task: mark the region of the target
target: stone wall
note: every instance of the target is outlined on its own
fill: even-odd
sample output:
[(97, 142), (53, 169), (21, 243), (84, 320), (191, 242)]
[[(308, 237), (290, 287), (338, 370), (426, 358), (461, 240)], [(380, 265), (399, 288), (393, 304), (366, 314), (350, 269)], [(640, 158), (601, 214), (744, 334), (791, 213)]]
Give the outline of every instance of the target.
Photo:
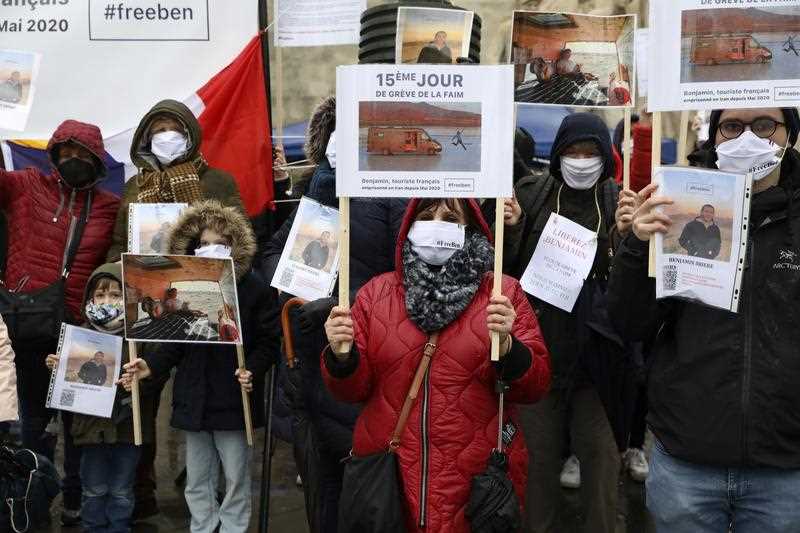
[[(272, 80), (273, 120), (277, 123), (289, 124), (306, 120), (318, 102), (324, 97), (335, 92), (335, 66), (357, 63), (357, 46), (352, 46), (272, 49)], [(485, 65), (505, 61), (510, 37), (511, 14), (514, 9), (546, 10), (605, 15), (632, 13), (639, 15), (639, 27), (646, 26), (648, 0), (453, 0), (453, 4), (477, 12), (483, 20), (481, 60)], [(678, 119), (669, 115), (665, 120), (664, 134), (674, 135)], [(609, 111), (604, 113), (608, 123), (614, 123), (621, 118), (621, 112)], [(283, 117), (277, 106), (278, 96), (282, 91)], [(381, 0), (367, 0), (369, 7), (389, 2)], [(270, 13), (274, 13), (273, 2), (269, 0)], [(282, 71), (282, 84), (278, 79), (278, 71)]]

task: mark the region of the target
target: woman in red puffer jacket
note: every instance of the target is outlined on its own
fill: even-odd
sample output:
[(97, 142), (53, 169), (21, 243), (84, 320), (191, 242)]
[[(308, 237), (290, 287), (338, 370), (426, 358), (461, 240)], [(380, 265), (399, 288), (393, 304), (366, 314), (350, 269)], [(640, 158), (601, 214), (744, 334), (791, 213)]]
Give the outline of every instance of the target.
[[(338, 399), (365, 404), (354, 429), (353, 455), (364, 456), (386, 450), (430, 333), (440, 331), (436, 351), (400, 439), (397, 453), (405, 499), (407, 530), (456, 533), (471, 530), (465, 514), (472, 477), (486, 469), (486, 462), (497, 441), (498, 398), (494, 389), (498, 371), (511, 386), (508, 402), (532, 403), (546, 395), (550, 380), (549, 358), (535, 316), (516, 279), (503, 277), (501, 297), (491, 297), (493, 252), (490, 233), (475, 200), (415, 200), (410, 203), (399, 235), (395, 271), (372, 278), (358, 293), (351, 312), (335, 306), (325, 326), (330, 345), (322, 355), (323, 374), (327, 385)], [(506, 451), (510, 461), (509, 474), (521, 504), (525, 490), (528, 454), (512, 407), (505, 410)], [(495, 368), (490, 360), (490, 330), (500, 332), (503, 364)], [(356, 340), (349, 353), (341, 354), (341, 345)]]

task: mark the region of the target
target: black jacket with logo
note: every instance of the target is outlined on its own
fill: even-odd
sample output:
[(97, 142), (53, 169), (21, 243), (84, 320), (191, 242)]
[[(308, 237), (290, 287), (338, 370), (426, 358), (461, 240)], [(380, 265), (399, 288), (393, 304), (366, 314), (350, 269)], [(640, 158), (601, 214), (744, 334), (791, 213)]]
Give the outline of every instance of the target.
[(614, 260), (610, 281), (609, 302), (611, 315), (619, 331), (630, 340), (645, 340), (657, 330), (649, 376), (649, 425), (671, 455), (687, 461), (725, 467), (771, 467), (787, 469), (800, 469), (800, 272), (800, 153), (790, 149), (783, 161), (780, 184), (753, 196), (749, 229), (749, 241), (738, 314), (685, 301), (670, 299), (655, 302), (655, 282), (647, 276), (648, 245), (631, 235), (623, 243)]

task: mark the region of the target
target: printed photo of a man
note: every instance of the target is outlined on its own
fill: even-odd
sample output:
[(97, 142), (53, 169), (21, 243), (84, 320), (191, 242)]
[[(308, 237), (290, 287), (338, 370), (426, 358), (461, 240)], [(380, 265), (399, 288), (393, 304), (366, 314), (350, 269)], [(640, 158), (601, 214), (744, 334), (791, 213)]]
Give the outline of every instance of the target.
[(688, 255), (695, 257), (700, 257), (706, 259), (715, 259), (719, 255), (722, 243), (720, 230), (715, 221), (715, 207), (709, 204), (705, 204), (702, 208), (700, 214), (692, 221), (686, 224), (679, 238), (679, 243), (686, 251)]
[(78, 373), (78, 378), (84, 383), (89, 385), (102, 386), (105, 384), (107, 377), (107, 370), (104, 362), (105, 358), (105, 355), (103, 351), (96, 351), (92, 359), (84, 363), (81, 367)]

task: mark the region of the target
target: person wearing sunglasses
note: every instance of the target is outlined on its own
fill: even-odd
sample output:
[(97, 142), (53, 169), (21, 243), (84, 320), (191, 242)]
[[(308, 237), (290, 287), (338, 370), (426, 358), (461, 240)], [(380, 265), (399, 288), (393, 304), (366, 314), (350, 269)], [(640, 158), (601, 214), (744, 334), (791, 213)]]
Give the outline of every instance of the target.
[(710, 139), (689, 158), (693, 165), (733, 172), (752, 172), (755, 179), (747, 228), (749, 236), (738, 314), (686, 301), (670, 299), (655, 301), (655, 281), (648, 277), (648, 242), (655, 232), (666, 233), (673, 221), (655, 209), (673, 201), (657, 194), (657, 185), (648, 185), (622, 215), (632, 224), (632, 233), (624, 240), (614, 260), (609, 288), (609, 311), (620, 333), (629, 340), (654, 340), (649, 378), (649, 425), (656, 437), (647, 482), (647, 504), (659, 533), (727, 533), (731, 528), (738, 533), (770, 533), (800, 531), (800, 506), (796, 496), (800, 487), (800, 327), (800, 155), (794, 147), (800, 131), (798, 109), (765, 108), (714, 110), (710, 116)]

